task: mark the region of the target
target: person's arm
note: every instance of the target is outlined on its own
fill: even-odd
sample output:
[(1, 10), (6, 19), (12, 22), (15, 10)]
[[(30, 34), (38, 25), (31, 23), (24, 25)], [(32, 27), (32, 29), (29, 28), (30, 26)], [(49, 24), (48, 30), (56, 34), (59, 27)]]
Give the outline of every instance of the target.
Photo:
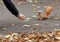
[(15, 6), (12, 2), (11, 0), (3, 0), (4, 3), (7, 8), (13, 15), (18, 16), (19, 13)]
[(14, 15), (20, 19), (24, 19), (25, 17), (23, 14), (19, 14), (19, 12), (15, 6), (12, 2), (11, 0), (3, 0), (4, 3), (8, 10)]

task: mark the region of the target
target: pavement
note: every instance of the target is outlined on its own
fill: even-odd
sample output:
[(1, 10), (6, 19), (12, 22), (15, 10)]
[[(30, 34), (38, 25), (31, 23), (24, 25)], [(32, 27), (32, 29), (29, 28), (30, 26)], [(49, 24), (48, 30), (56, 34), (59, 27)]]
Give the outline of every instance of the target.
[[(18, 4), (19, 0), (15, 1), (17, 0), (12, 0), (16, 6), (20, 13), (22, 13), (28, 17), (29, 18), (33, 18), (31, 20), (27, 21), (27, 22), (23, 20), (19, 20), (18, 18), (14, 16), (7, 10), (5, 6), (2, 2), (2, 0), (0, 0), (0, 34), (4, 34), (10, 32), (29, 32), (33, 31), (32, 29), (33, 28), (37, 29), (35, 30), (34, 31), (34, 32), (44, 32), (53, 31), (55, 29), (60, 29), (60, 18), (58, 19), (52, 19), (56, 17), (56, 18), (60, 17), (60, 5), (59, 7), (60, 3), (60, 0), (56, 1), (55, 3), (54, 2), (54, 0), (40, 0), (38, 1), (40, 2), (35, 5), (42, 7), (39, 9), (44, 10), (44, 6), (51, 5), (52, 5), (53, 3), (56, 4), (53, 6), (53, 10), (51, 14), (52, 15), (50, 15), (48, 20), (37, 20), (36, 16), (35, 18), (31, 16), (36, 15), (36, 12), (33, 12), (32, 8), (33, 10), (32, 4), (34, 3), (25, 2), (19, 5)], [(30, 25), (29, 27), (25, 27), (27, 26), (23, 27), (25, 25)], [(34, 25), (35, 24), (37, 25)]]

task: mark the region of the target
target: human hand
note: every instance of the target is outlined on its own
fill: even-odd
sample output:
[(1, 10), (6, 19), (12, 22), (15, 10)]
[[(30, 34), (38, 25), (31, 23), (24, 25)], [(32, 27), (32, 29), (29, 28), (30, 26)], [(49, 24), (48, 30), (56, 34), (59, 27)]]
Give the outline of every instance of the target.
[(25, 16), (23, 14), (19, 14), (18, 18), (22, 20), (26, 19), (25, 18)]

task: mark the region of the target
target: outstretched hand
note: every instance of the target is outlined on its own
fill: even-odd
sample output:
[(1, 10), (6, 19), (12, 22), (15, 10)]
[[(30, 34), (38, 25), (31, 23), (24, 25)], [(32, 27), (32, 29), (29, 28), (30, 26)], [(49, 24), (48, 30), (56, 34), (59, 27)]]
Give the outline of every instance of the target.
[(26, 18), (23, 14), (19, 14), (18, 18), (21, 20), (24, 20)]

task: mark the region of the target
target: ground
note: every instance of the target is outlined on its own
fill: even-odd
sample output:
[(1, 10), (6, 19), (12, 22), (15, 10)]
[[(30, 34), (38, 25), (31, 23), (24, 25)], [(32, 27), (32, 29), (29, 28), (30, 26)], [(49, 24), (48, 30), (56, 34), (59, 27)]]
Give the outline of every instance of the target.
[[(28, 17), (30, 18), (31, 17), (32, 19), (27, 22), (24, 22), (24, 20), (20, 20), (16, 17), (11, 14), (6, 8), (4, 5), (4, 4), (1, 3), (3, 1), (0, 0), (0, 29), (0, 34), (3, 34), (9, 32), (31, 32), (32, 30), (30, 29), (35, 28), (37, 29), (33, 31), (37, 32), (41, 31), (39, 32), (49, 31), (53, 31), (55, 29), (60, 29), (60, 19), (53, 19), (54, 17), (58, 18), (56, 17), (60, 17), (60, 5), (59, 7), (60, 3), (59, 4), (60, 0), (56, 1), (56, 3), (54, 3), (56, 5), (53, 6), (53, 10), (51, 14), (52, 15), (50, 15), (48, 20), (42, 20), (38, 21), (37, 18), (32, 18), (31, 16), (34, 15), (36, 15), (36, 12), (33, 12), (32, 9), (33, 9), (32, 6), (33, 3), (26, 2), (28, 3), (25, 2), (20, 5), (17, 5), (18, 1), (14, 0), (13, 1), (20, 13), (22, 13)], [(41, 9), (44, 10), (44, 8), (42, 7), (49, 5), (54, 4), (52, 3), (55, 1), (53, 0), (40, 0), (38, 4), (37, 5), (37, 6), (41, 6)], [(32, 25), (29, 27), (23, 27), (23, 25), (24, 25), (27, 24)], [(39, 26), (35, 26), (32, 24), (41, 24)], [(42, 1), (44, 2), (41, 2)]]

